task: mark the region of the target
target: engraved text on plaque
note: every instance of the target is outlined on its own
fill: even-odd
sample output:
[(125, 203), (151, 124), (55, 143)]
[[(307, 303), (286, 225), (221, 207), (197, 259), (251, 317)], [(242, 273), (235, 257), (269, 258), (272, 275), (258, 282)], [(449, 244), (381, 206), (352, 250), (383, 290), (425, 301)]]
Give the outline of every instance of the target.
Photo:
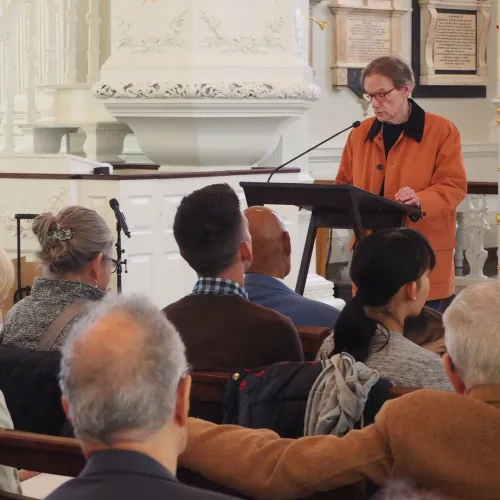
[(471, 72), (476, 71), (477, 52), (476, 23), (476, 16), (473, 14), (461, 14), (439, 12), (437, 26), (434, 42), (434, 62), (436, 71)]
[(364, 13), (357, 13), (351, 12), (347, 14), (347, 61), (350, 63), (359, 63), (363, 66), (378, 57), (391, 54), (390, 25), (390, 18)]

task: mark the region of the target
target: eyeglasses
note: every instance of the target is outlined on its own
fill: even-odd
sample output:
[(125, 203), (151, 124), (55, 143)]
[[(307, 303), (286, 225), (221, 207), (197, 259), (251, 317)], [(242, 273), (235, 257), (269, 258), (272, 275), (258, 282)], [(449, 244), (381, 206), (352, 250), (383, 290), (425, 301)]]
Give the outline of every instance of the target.
[(111, 256), (104, 254), (104, 258), (105, 260), (110, 262), (111, 264), (111, 272), (112, 274), (116, 272), (117, 270), (118, 265), (118, 261), (112, 258)]
[(373, 99), (377, 100), (380, 104), (386, 101), (387, 97), (387, 95), (397, 88), (396, 86), (388, 91), (384, 92), (380, 92), (372, 95), (365, 93), (364, 92), (363, 97), (367, 102), (371, 103)]

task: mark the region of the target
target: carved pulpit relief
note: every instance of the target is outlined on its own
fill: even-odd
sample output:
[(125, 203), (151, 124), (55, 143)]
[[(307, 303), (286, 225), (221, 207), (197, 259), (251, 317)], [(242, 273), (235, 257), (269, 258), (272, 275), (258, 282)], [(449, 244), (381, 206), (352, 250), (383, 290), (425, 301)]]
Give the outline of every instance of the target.
[(488, 71), (486, 57), (488, 34), (491, 22), (490, 9), (494, 0), (414, 0), (413, 37), (414, 43), (413, 64), (417, 79), (416, 95), (424, 97), (485, 97)]
[(369, 62), (378, 57), (386, 55), (402, 55), (402, 16), (411, 10), (407, 0), (330, 0), (329, 7), (333, 16), (333, 50), (332, 71), (333, 89), (348, 87), (356, 94), (364, 108), (366, 113), (369, 105), (362, 97), (363, 90), (360, 84), (360, 77), (361, 71)]

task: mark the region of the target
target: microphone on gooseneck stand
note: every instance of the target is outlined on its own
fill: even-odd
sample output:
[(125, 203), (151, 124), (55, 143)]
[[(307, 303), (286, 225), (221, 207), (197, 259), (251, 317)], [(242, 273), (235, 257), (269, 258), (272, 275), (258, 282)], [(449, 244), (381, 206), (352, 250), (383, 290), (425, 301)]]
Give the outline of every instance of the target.
[(118, 293), (122, 293), (122, 272), (128, 273), (127, 266), (127, 259), (122, 259), (122, 255), (126, 252), (123, 248), (122, 250), (121, 237), (122, 230), (129, 239), (131, 236), (125, 217), (120, 209), (119, 202), (114, 198), (109, 201), (110, 208), (114, 211), (117, 223), (116, 225), (117, 237), (115, 245), (117, 253), (116, 265), (117, 281), (117, 289)]
[(355, 121), (348, 127), (338, 132), (312, 147), (293, 158), (285, 163), (279, 166), (272, 171), (267, 181), (269, 183), (274, 174), (286, 166), (298, 159), (327, 142), (345, 132), (353, 128), (359, 127), (361, 123), (360, 121)]

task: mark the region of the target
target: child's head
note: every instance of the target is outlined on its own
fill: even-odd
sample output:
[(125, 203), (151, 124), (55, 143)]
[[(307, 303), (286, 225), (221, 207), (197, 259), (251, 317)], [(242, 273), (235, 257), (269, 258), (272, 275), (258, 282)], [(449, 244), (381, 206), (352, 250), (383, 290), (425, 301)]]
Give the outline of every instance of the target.
[(441, 313), (431, 308), (424, 306), (421, 312), (418, 316), (410, 317), (406, 318), (404, 326), (404, 336), (418, 345), (433, 352), (441, 356), (445, 353), (444, 336), (444, 327)]

